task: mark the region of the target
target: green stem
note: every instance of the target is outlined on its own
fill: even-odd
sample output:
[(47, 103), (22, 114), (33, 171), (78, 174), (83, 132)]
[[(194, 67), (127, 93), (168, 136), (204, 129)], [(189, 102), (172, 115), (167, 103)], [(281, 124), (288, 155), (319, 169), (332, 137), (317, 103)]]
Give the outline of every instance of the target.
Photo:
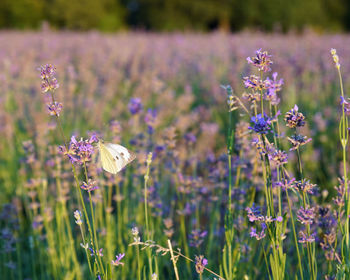
[[(294, 219), (293, 215), (290, 201), (288, 193), (288, 189), (286, 187), (286, 194), (287, 200), (290, 216), (291, 221), (292, 225), (294, 240), (297, 253), (299, 267), (300, 271), (301, 279), (303, 280), (303, 271), (302, 267), (300, 254), (299, 250), (299, 246), (297, 238), (297, 236), (295, 228)], [(283, 176), (284, 178), (285, 181), (285, 176)], [(285, 174), (283, 173), (282, 173), (283, 175)]]
[(341, 66), (337, 66), (338, 73), (341, 93), (341, 95), (343, 99), (342, 106), (342, 118), (341, 125), (342, 123), (341, 131), (341, 135), (340, 135), (343, 152), (343, 172), (344, 180), (345, 198), (346, 212), (345, 233), (346, 246), (349, 247), (349, 222), (350, 206), (350, 202), (348, 188), (347, 170), (346, 161), (346, 154), (348, 138), (348, 134), (347, 129), (348, 119), (346, 115), (344, 110), (345, 108), (345, 98), (342, 77), (340, 67)]
[[(145, 214), (146, 232), (147, 240), (151, 240), (149, 225), (148, 218), (148, 200), (147, 202), (148, 194), (147, 188), (149, 177), (150, 166), (152, 158), (152, 153), (148, 154), (147, 165), (146, 173), (144, 177), (144, 208)], [(153, 271), (152, 264), (152, 260), (151, 251), (149, 250), (147, 250), (148, 260), (149, 264), (150, 278), (152, 277)]]
[[(96, 227), (93, 204), (91, 193), (92, 192), (88, 191), (90, 207), (92, 222), (93, 231), (93, 235), (95, 246), (95, 255), (97, 258), (100, 265), (101, 271), (104, 276), (104, 269), (101, 258), (99, 250), (98, 242), (97, 240)], [(88, 183), (88, 176), (87, 169), (85, 161), (83, 164), (84, 168), (86, 183)]]

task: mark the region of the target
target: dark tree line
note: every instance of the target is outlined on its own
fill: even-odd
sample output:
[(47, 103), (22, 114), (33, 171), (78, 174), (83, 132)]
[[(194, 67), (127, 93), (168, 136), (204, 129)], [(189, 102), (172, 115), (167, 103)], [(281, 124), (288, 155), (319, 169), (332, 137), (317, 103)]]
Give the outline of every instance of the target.
[(310, 27), (321, 30), (338, 31), (350, 31), (350, 0), (345, 0), (0, 0), (0, 28), (15, 28), (20, 29), (39, 28), (44, 20), (54, 27), (60, 29), (86, 30), (95, 29), (106, 31), (113, 31), (123, 29), (136, 29), (162, 31), (185, 30), (198, 30), (205, 31), (219, 29), (237, 31), (247, 28), (265, 31), (276, 31), (301, 30), (306, 27)]

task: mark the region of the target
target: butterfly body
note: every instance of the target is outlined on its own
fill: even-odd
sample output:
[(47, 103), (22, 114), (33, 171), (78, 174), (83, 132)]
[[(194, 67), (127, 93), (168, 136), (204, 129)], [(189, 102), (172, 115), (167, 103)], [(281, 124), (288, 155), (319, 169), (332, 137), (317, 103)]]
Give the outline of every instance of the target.
[(101, 140), (98, 143), (98, 147), (100, 155), (100, 159), (104, 170), (113, 174), (116, 174), (124, 168), (127, 164), (131, 162), (136, 158), (135, 154), (129, 151), (129, 150), (122, 146), (117, 144), (109, 143), (104, 144)]

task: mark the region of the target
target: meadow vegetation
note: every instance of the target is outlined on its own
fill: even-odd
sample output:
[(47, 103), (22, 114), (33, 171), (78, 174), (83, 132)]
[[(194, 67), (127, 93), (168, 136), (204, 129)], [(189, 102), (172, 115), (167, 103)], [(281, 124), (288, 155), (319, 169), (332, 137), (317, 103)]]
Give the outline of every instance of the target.
[[(242, 33), (237, 35), (213, 34), (152, 34), (138, 33), (107, 35), (98, 33), (44, 32), (0, 32), (0, 191), (0, 275), (6, 279), (256, 279), (350, 279), (349, 223), (350, 207), (348, 173), (348, 138), (350, 102), (346, 95), (350, 80), (350, 37), (346, 35), (319, 36), (311, 33), (301, 36)], [(135, 153), (137, 158), (116, 176), (102, 170), (96, 143), (102, 139), (106, 142), (119, 143)]]

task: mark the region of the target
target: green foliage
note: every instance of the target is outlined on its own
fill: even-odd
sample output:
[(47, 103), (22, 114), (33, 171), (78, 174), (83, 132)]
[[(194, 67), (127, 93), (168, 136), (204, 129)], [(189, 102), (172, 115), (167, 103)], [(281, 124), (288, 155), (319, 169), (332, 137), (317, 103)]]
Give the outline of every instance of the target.
[(98, 29), (104, 31), (116, 31), (127, 27), (131, 28), (161, 31), (188, 30), (201, 30), (206, 31), (216, 29), (238, 31), (247, 28), (268, 31), (276, 31), (301, 30), (307, 27), (323, 30), (337, 31), (350, 29), (350, 20), (349, 3), (345, 0), (336, 0), (332, 1), (322, 0), (288, 0), (284, 1), (276, 0), (265, 1), (261, 0), (196, 0), (192, 1), (180, 0), (105, 0), (98, 1), (90, 0), (52, 0), (48, 1), (42, 0), (1, 0), (0, 5), (0, 28), (38, 28), (44, 20), (56, 28), (65, 28), (75, 30), (81, 30)]

